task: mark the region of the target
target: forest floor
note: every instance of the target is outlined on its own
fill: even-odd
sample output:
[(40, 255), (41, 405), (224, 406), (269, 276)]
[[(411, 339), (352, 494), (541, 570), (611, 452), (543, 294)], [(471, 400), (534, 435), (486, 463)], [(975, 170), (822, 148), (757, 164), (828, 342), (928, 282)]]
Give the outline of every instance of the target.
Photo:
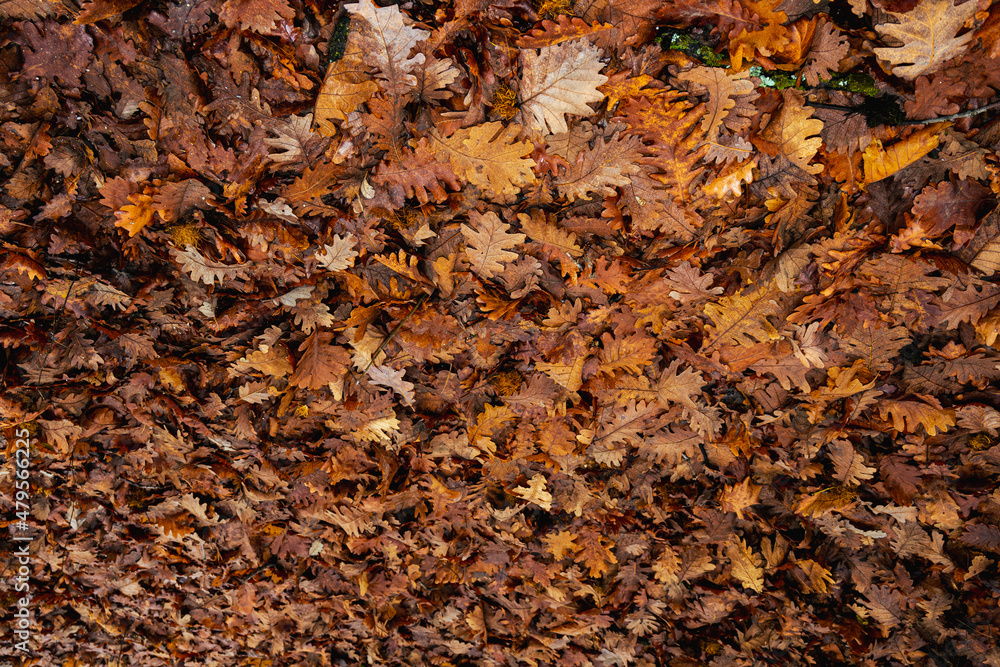
[(1000, 666), (1000, 160), (1000, 7), (987, 0), (758, 0), (524, 0), (333, 4), (307, 0), (0, 0), (0, 396), (3, 664), (71, 667), (436, 665), (440, 666), (711, 667), (820, 664)]

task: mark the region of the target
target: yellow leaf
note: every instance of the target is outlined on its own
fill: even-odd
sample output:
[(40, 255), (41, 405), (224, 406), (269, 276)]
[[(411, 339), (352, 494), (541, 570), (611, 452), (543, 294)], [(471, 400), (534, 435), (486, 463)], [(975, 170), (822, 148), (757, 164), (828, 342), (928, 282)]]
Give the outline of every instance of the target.
[(939, 132), (951, 124), (938, 123), (913, 134), (903, 140), (884, 148), (878, 139), (874, 139), (868, 146), (864, 152), (865, 185), (882, 180), (892, 175), (926, 155), (937, 147), (939, 142)]
[(742, 184), (753, 182), (753, 172), (758, 160), (754, 158), (744, 163), (728, 167), (718, 176), (702, 188), (705, 193), (714, 198), (729, 201), (742, 196)]
[(575, 359), (573, 365), (567, 365), (559, 363), (546, 363), (542, 362), (536, 363), (536, 368), (550, 377), (553, 381), (569, 390), (571, 392), (576, 392), (582, 385), (582, 374), (584, 363), (587, 357), (581, 356)]
[(717, 303), (708, 303), (704, 311), (716, 325), (707, 328), (709, 334), (704, 349), (709, 349), (730, 342), (747, 347), (779, 338), (778, 331), (768, 318), (775, 318), (778, 322), (784, 314), (775, 299), (779, 294), (770, 289), (750, 287), (737, 294), (720, 299)]
[(378, 262), (395, 272), (408, 278), (416, 282), (430, 284), (428, 280), (420, 273), (418, 265), (419, 259), (415, 256), (407, 256), (403, 250), (399, 250), (397, 255), (376, 255), (372, 256), (373, 260)]
[(630, 77), (631, 71), (625, 70), (611, 75), (607, 82), (598, 87), (599, 91), (607, 97), (607, 109), (613, 110), (620, 101), (639, 96), (647, 96), (655, 93), (655, 89), (641, 90), (655, 79), (645, 74), (634, 77)]
[(732, 565), (732, 576), (745, 587), (758, 593), (762, 592), (764, 583), (763, 570), (760, 566), (761, 562), (760, 556), (754, 553), (742, 539), (731, 539), (725, 546)]
[(546, 478), (540, 474), (535, 474), (529, 482), (527, 487), (516, 487), (511, 491), (517, 496), (546, 510), (551, 510), (552, 496), (546, 489)]
[(824, 595), (829, 594), (829, 586), (835, 583), (830, 570), (827, 569), (814, 560), (808, 559), (797, 561), (797, 564), (809, 578), (807, 588), (814, 592)]
[(809, 518), (816, 518), (831, 510), (844, 508), (856, 499), (856, 493), (847, 487), (838, 486), (820, 491), (802, 498), (796, 508), (796, 513)]

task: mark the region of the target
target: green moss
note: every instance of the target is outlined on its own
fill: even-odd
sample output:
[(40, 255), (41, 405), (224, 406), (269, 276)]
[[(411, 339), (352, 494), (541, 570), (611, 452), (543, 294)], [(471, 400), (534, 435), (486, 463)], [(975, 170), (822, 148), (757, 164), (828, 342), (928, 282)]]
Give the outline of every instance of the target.
[(345, 51), (349, 34), (351, 19), (349, 14), (345, 12), (344, 16), (338, 21), (328, 43), (327, 66), (339, 61), (343, 56)]
[[(680, 51), (708, 66), (729, 68), (729, 55), (716, 53), (709, 45), (691, 34), (671, 28), (664, 28), (656, 39), (663, 49)], [(872, 77), (864, 73), (851, 72), (844, 74), (836, 74), (829, 79), (820, 82), (819, 87), (837, 89), (872, 96), (878, 96), (879, 92)], [(758, 65), (750, 67), (750, 74), (759, 78), (762, 87), (781, 89), (793, 87), (803, 88), (798, 81), (797, 73), (778, 70), (765, 70)]]

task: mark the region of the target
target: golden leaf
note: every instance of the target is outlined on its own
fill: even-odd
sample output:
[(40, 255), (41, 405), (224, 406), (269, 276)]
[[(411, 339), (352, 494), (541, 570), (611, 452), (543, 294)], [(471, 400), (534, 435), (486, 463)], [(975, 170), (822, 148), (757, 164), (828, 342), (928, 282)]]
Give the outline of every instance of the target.
[(944, 409), (940, 407), (917, 401), (895, 401), (887, 400), (879, 402), (879, 410), (884, 418), (892, 418), (893, 428), (901, 433), (915, 433), (918, 426), (923, 426), (929, 436), (933, 436), (939, 431), (945, 431), (956, 423), (955, 411), (951, 409)]
[(763, 591), (764, 580), (761, 566), (761, 557), (752, 551), (744, 540), (732, 538), (726, 545), (727, 554), (731, 561), (733, 577), (745, 587), (758, 593)]
[(864, 161), (865, 185), (880, 181), (892, 175), (928, 154), (939, 145), (939, 132), (951, 123), (939, 123), (921, 130), (898, 142), (886, 148), (882, 144), (878, 139), (874, 139), (865, 150), (863, 155)]
[(805, 98), (803, 94), (793, 89), (786, 89), (784, 93), (784, 102), (778, 114), (773, 117), (758, 137), (772, 146), (777, 153), (786, 157), (791, 162), (810, 174), (814, 175), (823, 171), (823, 164), (808, 164), (824, 141), (818, 136), (823, 129), (823, 122), (812, 117), (814, 110), (805, 106)]
[(575, 542), (575, 537), (574, 533), (568, 530), (560, 530), (562, 531), (550, 533), (541, 539), (546, 544), (546, 550), (552, 555), (555, 560), (560, 560), (568, 554), (576, 553), (579, 547)]
[(742, 292), (720, 299), (718, 303), (707, 303), (704, 312), (716, 325), (707, 328), (709, 335), (704, 349), (731, 342), (746, 347), (776, 339), (780, 337), (775, 327), (768, 318), (780, 318), (784, 314), (775, 299), (777, 293), (765, 288), (748, 288)]
[(535, 474), (529, 482), (527, 487), (516, 487), (511, 491), (517, 496), (546, 510), (551, 510), (552, 496), (546, 489), (546, 478), (540, 474)]
[(447, 159), (458, 176), (496, 196), (503, 197), (516, 194), (522, 186), (535, 182), (533, 170), (534, 161), (526, 157), (533, 151), (532, 143), (515, 141), (521, 129), (517, 124), (504, 125), (498, 122), (489, 122), (469, 128), (462, 128), (446, 139), (432, 133), (437, 159)]

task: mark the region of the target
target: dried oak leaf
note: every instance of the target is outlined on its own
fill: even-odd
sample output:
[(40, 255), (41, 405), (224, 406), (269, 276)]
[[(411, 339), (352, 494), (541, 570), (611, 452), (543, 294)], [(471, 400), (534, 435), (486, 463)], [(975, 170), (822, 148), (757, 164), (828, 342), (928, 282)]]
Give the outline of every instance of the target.
[(415, 197), (422, 205), (431, 201), (444, 202), (449, 195), (445, 187), (454, 191), (461, 191), (462, 184), (448, 162), (439, 162), (432, 151), (427, 138), (421, 138), (414, 146), (412, 151), (405, 150), (399, 157), (398, 161), (384, 161), (379, 164), (372, 178), (372, 184), (386, 187), (394, 203), (402, 207), (407, 197)]
[(914, 495), (919, 487), (921, 475), (920, 471), (912, 466), (907, 465), (904, 456), (884, 456), (879, 462), (879, 471), (882, 478), (893, 499), (900, 505), (910, 505)]
[(682, 372), (678, 372), (681, 362), (675, 358), (662, 372), (655, 388), (657, 397), (664, 407), (668, 407), (673, 403), (679, 404), (689, 408), (696, 408), (695, 397), (701, 396), (701, 389), (706, 383), (701, 373), (691, 368), (685, 368)]
[(915, 8), (904, 14), (889, 12), (899, 23), (882, 23), (875, 26), (880, 33), (902, 42), (903, 46), (873, 49), (877, 57), (890, 63), (892, 73), (911, 80), (923, 74), (938, 69), (941, 64), (964, 53), (973, 36), (972, 32), (956, 37), (963, 24), (977, 12), (977, 4), (966, 2), (956, 7), (951, 0), (922, 0)]
[(605, 142), (598, 138), (593, 148), (585, 149), (570, 166), (566, 173), (556, 178), (553, 184), (568, 201), (573, 202), (579, 199), (587, 200), (592, 199), (591, 192), (602, 198), (615, 195), (615, 187), (626, 186), (640, 170), (637, 163), (640, 157), (641, 140), (637, 137), (619, 138), (617, 132), (612, 138)]
[(348, 115), (356, 110), (358, 106), (368, 101), (379, 89), (363, 62), (361, 48), (357, 42), (357, 33), (352, 31), (341, 59), (330, 65), (326, 71), (321, 89), (317, 97), (314, 114), (319, 133), (328, 136), (336, 135), (337, 127), (332, 121), (337, 120), (345, 123), (348, 119)]
[(550, 20), (543, 20), (540, 26), (519, 37), (516, 43), (519, 48), (526, 49), (537, 49), (547, 47), (614, 29), (611, 24), (596, 22), (590, 24), (578, 17), (570, 17), (561, 13), (554, 22)]
[(505, 197), (516, 194), (522, 187), (535, 181), (533, 170), (534, 161), (526, 157), (533, 151), (532, 143), (515, 141), (520, 132), (520, 127), (514, 123), (506, 126), (498, 122), (489, 122), (469, 128), (460, 129), (449, 137), (443, 138), (435, 134), (431, 135), (437, 158), (449, 161), (455, 173), (473, 185), (481, 187), (498, 197)]
[(242, 28), (261, 34), (270, 34), (274, 32), (279, 21), (289, 21), (295, 17), (295, 11), (285, 0), (226, 0), (219, 13), (221, 20), (230, 28)]
[(299, 168), (311, 165), (315, 159), (326, 147), (329, 142), (323, 136), (312, 131), (313, 113), (302, 116), (292, 115), (268, 127), (269, 131), (277, 136), (273, 138), (267, 138), (263, 141), (272, 149), (269, 155), (270, 160), (284, 168)]
[(117, 16), (138, 5), (141, 0), (94, 0), (82, 5), (81, 10), (74, 20), (74, 24), (81, 25), (92, 24), (102, 20)]
[(579, 545), (575, 542), (576, 537), (575, 533), (569, 530), (561, 530), (557, 532), (551, 532), (543, 537), (542, 541), (545, 545), (546, 550), (556, 561), (561, 560), (567, 555), (575, 554), (579, 549)]
[(544, 134), (566, 132), (568, 128), (565, 119), (565, 114), (592, 115), (593, 109), (587, 104), (602, 101), (605, 96), (596, 89), (607, 81), (607, 77), (599, 73), (604, 65), (600, 61), (601, 51), (586, 40), (580, 40), (544, 47), (537, 52), (533, 49), (521, 50), (521, 58), (523, 67), (520, 94), (523, 109), (533, 121), (531, 128)]
[(900, 350), (911, 342), (909, 329), (904, 326), (887, 327), (881, 322), (875, 322), (868, 325), (856, 327), (852, 332), (841, 341), (842, 348), (852, 357), (860, 357), (872, 372), (891, 371), (894, 366), (894, 360)]
[(350, 363), (350, 354), (345, 348), (330, 344), (333, 337), (331, 332), (317, 330), (302, 342), (298, 350), (302, 353), (289, 380), (291, 386), (315, 390), (336, 382), (342, 378)]
[(409, 406), (413, 405), (415, 385), (404, 379), (405, 369), (393, 369), (384, 365), (373, 365), (368, 371), (368, 378), (371, 383), (390, 388), (400, 396), (405, 404)]
[(785, 89), (784, 94), (784, 102), (779, 112), (767, 122), (766, 126), (754, 139), (754, 144), (763, 152), (769, 155), (780, 155), (785, 157), (793, 164), (809, 174), (814, 175), (823, 171), (823, 164), (808, 164), (824, 141), (818, 136), (824, 127), (822, 121), (813, 117), (813, 109), (805, 107), (805, 98), (803, 94), (793, 89)]
[(120, 210), (115, 212), (115, 226), (126, 230), (130, 237), (134, 237), (146, 226), (151, 223), (156, 214), (156, 210), (153, 205), (153, 199), (150, 195), (137, 193), (128, 196), (129, 204), (122, 206)]
[(865, 184), (871, 184), (889, 177), (920, 159), (936, 148), (939, 144), (941, 128), (937, 126), (931, 126), (912, 134), (904, 139), (885, 148), (879, 139), (873, 139), (866, 148), (863, 155), (864, 160)]
[(175, 39), (188, 39), (202, 32), (212, 21), (212, 11), (217, 7), (215, 0), (185, 0), (169, 4), (166, 17), (162, 18), (155, 13), (150, 13), (148, 19), (150, 23), (158, 27)]
[(734, 578), (746, 588), (759, 593), (763, 591), (764, 577), (764, 572), (761, 566), (761, 557), (752, 550), (743, 539), (731, 538), (726, 544), (726, 553), (730, 560), (732, 568), (731, 572)]
[(249, 270), (252, 264), (249, 262), (233, 265), (216, 262), (205, 257), (195, 247), (189, 246), (183, 250), (171, 248), (171, 252), (174, 256), (175, 260), (179, 262), (181, 270), (188, 274), (192, 280), (210, 285), (217, 281), (222, 285), (226, 280), (249, 279)]
[(828, 19), (824, 17), (820, 21), (810, 49), (802, 73), (807, 83), (813, 87), (818, 86), (821, 78), (825, 79), (839, 70), (840, 61), (847, 55), (850, 48), (850, 44), (837, 27)]
[(546, 478), (540, 474), (535, 474), (529, 482), (527, 487), (517, 486), (511, 492), (526, 501), (537, 505), (547, 511), (551, 511), (553, 496), (546, 489)]
[(611, 549), (615, 545), (612, 540), (589, 528), (585, 528), (579, 534), (579, 550), (575, 558), (576, 563), (582, 563), (588, 568), (590, 577), (599, 578), (610, 572), (612, 568), (618, 561)]
[[(165, 183), (160, 186), (158, 191), (152, 198), (152, 209), (156, 211), (164, 221), (170, 222), (181, 218), (194, 208), (205, 209), (210, 209), (214, 203), (211, 191), (200, 181), (196, 179), (186, 179), (178, 182)], [(116, 226), (125, 226), (120, 225), (116, 222)], [(134, 235), (130, 229), (130, 235)]]
[(995, 438), (1000, 434), (1000, 412), (992, 408), (981, 405), (968, 405), (958, 408), (957, 413), (959, 426), (976, 433), (984, 432)]
[(908, 118), (919, 120), (928, 119), (953, 114), (959, 112), (959, 106), (949, 98), (960, 98), (965, 92), (968, 86), (964, 81), (956, 80), (941, 72), (936, 72), (931, 80), (926, 76), (921, 76), (915, 81), (914, 99), (905, 101), (904, 108)]
[(963, 543), (973, 547), (989, 550), (995, 552), (1000, 553), (1000, 529), (996, 526), (979, 523), (965, 525), (965, 530), (959, 539)]
[(544, 212), (538, 209), (533, 209), (529, 214), (517, 214), (523, 232), (534, 242), (531, 246), (537, 245), (549, 260), (558, 261), (563, 276), (571, 276), (575, 278), (579, 270), (576, 262), (583, 254), (583, 250), (578, 244), (576, 235), (561, 228), (545, 216)]
[(735, 513), (740, 520), (744, 519), (744, 510), (759, 502), (759, 496), (763, 487), (752, 482), (752, 478), (748, 477), (741, 482), (731, 486), (727, 484), (720, 494), (720, 505), (723, 511)]
[(774, 318), (779, 322), (784, 313), (776, 299), (780, 294), (765, 287), (748, 288), (741, 292), (706, 305), (704, 312), (714, 322), (714, 326), (706, 327), (708, 335), (703, 349), (710, 349), (725, 343), (733, 343), (746, 347), (779, 338), (778, 331), (768, 318)]
[(426, 39), (430, 35), (429, 31), (411, 27), (404, 22), (404, 17), (398, 6), (379, 7), (370, 0), (361, 0), (360, 2), (344, 5), (344, 9), (360, 20), (351, 26), (351, 33), (357, 33), (357, 42), (361, 52), (361, 59), (378, 70), (388, 83), (387, 91), (399, 95), (417, 86), (417, 79), (411, 72), (426, 59), (423, 53), (418, 53), (410, 58), (410, 53), (418, 43)]
[(901, 593), (892, 589), (888, 586), (874, 586), (865, 594), (868, 599), (863, 603), (867, 613), (879, 623), (883, 637), (888, 637), (891, 629), (901, 624), (904, 617), (903, 609), (905, 605), (905, 599)]
[(65, 11), (65, 7), (60, 0), (0, 0), (0, 18), (29, 19), (33, 20), (42, 17), (60, 14)]
[(600, 356), (601, 364), (598, 372), (612, 375), (621, 371), (634, 374), (641, 375), (652, 362), (657, 352), (655, 339), (642, 332), (634, 332), (626, 336), (614, 336), (608, 332), (603, 335)]
[(966, 321), (975, 326), (990, 311), (1000, 303), (1000, 289), (992, 283), (974, 283), (963, 289), (948, 289), (942, 298), (939, 307), (941, 311), (938, 321), (951, 329), (957, 329), (959, 324)]
[(863, 459), (848, 440), (835, 440), (828, 445), (829, 457), (834, 466), (837, 480), (842, 486), (856, 486), (862, 481), (871, 479), (877, 469), (866, 466)]
[[(629, 126), (629, 132), (641, 136), (646, 145), (643, 150), (648, 156), (641, 161), (658, 171), (649, 176), (667, 186), (666, 192), (658, 196), (642, 196), (643, 200), (671, 201), (675, 198), (690, 199), (692, 186), (705, 170), (699, 164), (709, 148), (703, 143), (704, 134), (693, 130), (705, 113), (705, 104), (691, 108), (686, 102), (674, 100), (682, 94), (673, 90), (655, 97), (634, 99), (623, 105), (620, 112)], [(633, 218), (638, 214), (632, 210)]]
[(283, 344), (278, 343), (271, 345), (262, 344), (259, 349), (251, 351), (244, 357), (235, 362), (228, 372), (231, 377), (241, 375), (251, 371), (261, 373), (268, 377), (281, 378), (290, 374), (293, 369), (289, 357), (289, 351)]
[(21, 30), (27, 45), (23, 52), (24, 60), (19, 76), (25, 79), (33, 79), (37, 77), (57, 81), (68, 88), (78, 88), (81, 84), (80, 79), (92, 57), (93, 41), (84, 27), (70, 24), (62, 24), (47, 20), (40, 24), (28, 22), (24, 24)]
[(525, 234), (509, 234), (510, 225), (502, 222), (495, 212), (489, 210), (485, 215), (473, 210), (470, 214), (470, 225), (462, 225), (461, 232), (466, 241), (466, 254), (469, 259), (473, 272), (484, 279), (491, 279), (503, 271), (506, 263), (517, 259), (518, 253), (508, 250), (525, 241)]
[(353, 266), (358, 253), (356, 249), (358, 239), (348, 232), (344, 237), (335, 234), (331, 239), (332, 243), (323, 245), (322, 251), (315, 254), (315, 260), (330, 271), (343, 271)]
[(893, 428), (901, 433), (913, 433), (917, 431), (918, 426), (923, 426), (929, 435), (933, 436), (939, 431), (945, 431), (956, 423), (955, 411), (950, 409), (943, 409), (939, 404), (935, 406), (923, 402), (907, 400), (881, 400), (879, 404), (879, 410), (884, 418), (892, 418)]
[(678, 79), (696, 84), (697, 88), (707, 90), (710, 99), (706, 107), (706, 112), (702, 119), (702, 129), (708, 142), (716, 139), (725, 119), (736, 105), (735, 97), (753, 93), (755, 88), (748, 71), (734, 74), (721, 68), (697, 67), (678, 75)]
[(416, 97), (428, 104), (433, 104), (452, 97), (454, 93), (447, 87), (459, 79), (461, 73), (451, 58), (441, 58), (430, 56), (415, 71), (417, 82), (415, 93)]

